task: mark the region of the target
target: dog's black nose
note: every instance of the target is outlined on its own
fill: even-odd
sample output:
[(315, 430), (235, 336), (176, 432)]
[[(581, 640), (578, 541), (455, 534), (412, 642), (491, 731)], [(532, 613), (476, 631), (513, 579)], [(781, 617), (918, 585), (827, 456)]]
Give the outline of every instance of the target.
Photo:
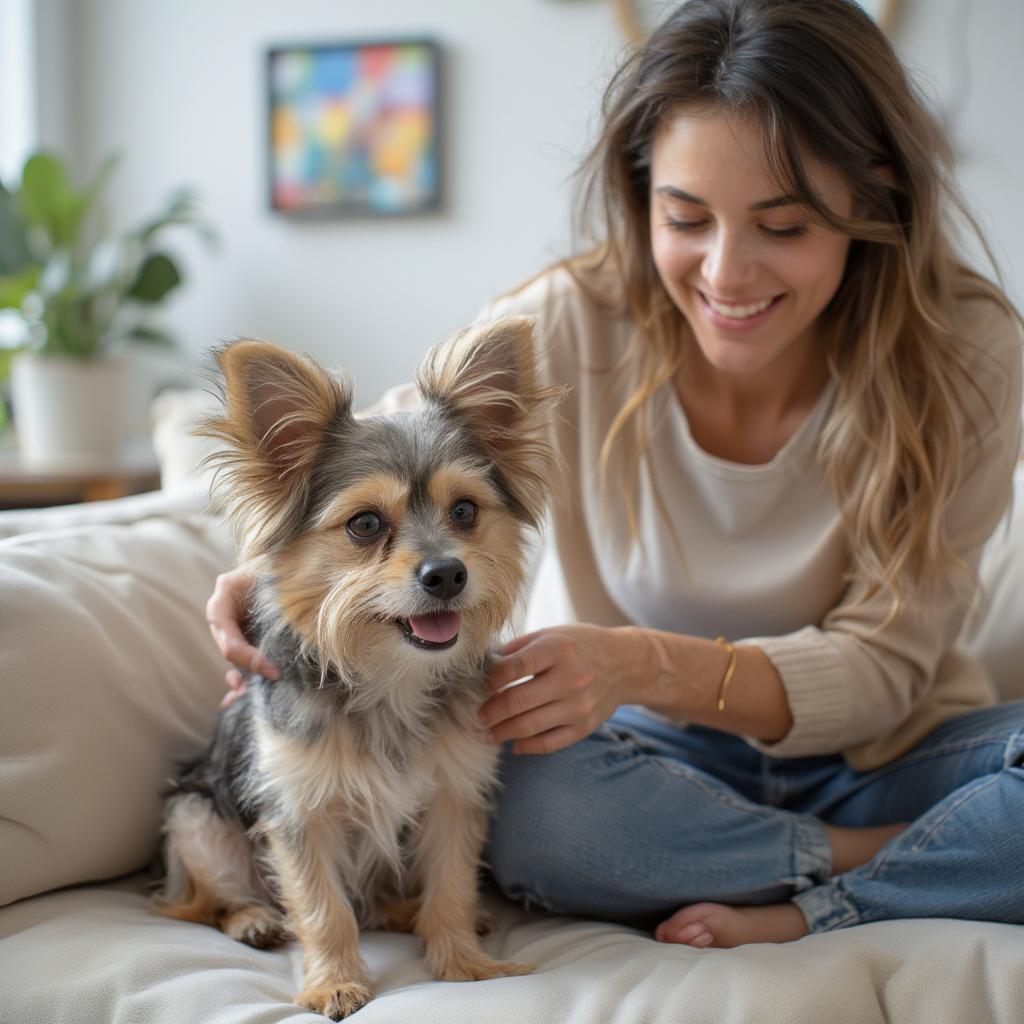
[(424, 562), (419, 569), (418, 578), (422, 587), (433, 596), (445, 600), (455, 597), (464, 589), (468, 576), (465, 565), (458, 558), (445, 558)]

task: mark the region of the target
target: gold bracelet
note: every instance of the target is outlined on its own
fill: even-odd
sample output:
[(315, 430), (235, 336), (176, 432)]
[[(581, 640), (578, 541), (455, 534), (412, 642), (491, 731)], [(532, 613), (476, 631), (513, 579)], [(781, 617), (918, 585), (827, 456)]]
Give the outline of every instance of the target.
[(717, 708), (719, 712), (723, 711), (725, 707), (725, 692), (734, 674), (737, 662), (737, 655), (734, 646), (726, 640), (724, 636), (720, 636), (715, 640), (716, 644), (722, 645), (726, 648), (730, 655), (730, 660), (720, 687)]

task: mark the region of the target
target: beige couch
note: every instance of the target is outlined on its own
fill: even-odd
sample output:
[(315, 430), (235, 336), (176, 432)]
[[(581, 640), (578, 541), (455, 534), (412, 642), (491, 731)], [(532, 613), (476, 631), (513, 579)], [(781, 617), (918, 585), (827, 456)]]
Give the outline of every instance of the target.
[[(251, 1024), (315, 1018), (290, 1003), (302, 969), (297, 948), (258, 952), (211, 929), (156, 917), (147, 909), (143, 869), (158, 842), (159, 798), (172, 753), (197, 747), (209, 733), (223, 689), (223, 667), (203, 622), (203, 607), (217, 573), (232, 561), (231, 542), (220, 519), (202, 513), (202, 487), (168, 459), (168, 488), (160, 493), (88, 507), (0, 514), (0, 1024), (71, 1021), (81, 1024)], [(378, 995), (355, 1019), (368, 1022), (617, 1022), (843, 1024), (901, 1021), (1020, 1024), (1024, 1019), (1024, 927), (965, 921), (908, 920), (870, 924), (781, 945), (755, 945), (733, 950), (698, 950), (660, 944), (625, 926), (525, 911), (489, 892), (498, 925), (485, 942), (494, 955), (539, 963), (536, 975), (478, 983), (437, 983), (425, 972), (417, 939), (407, 935), (365, 933), (362, 946)], [(982, 570), (993, 605), (964, 639), (984, 653), (1006, 697), (1024, 695), (1024, 472), (1021, 468), (1013, 522), (990, 543)], [(559, 613), (538, 598), (530, 605), (533, 624)]]

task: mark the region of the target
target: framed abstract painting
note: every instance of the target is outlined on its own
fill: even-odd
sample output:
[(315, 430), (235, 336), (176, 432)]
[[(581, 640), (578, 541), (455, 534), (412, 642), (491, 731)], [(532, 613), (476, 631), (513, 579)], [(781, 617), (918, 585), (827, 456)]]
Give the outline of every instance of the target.
[(282, 213), (299, 216), (415, 214), (435, 209), (440, 205), (440, 49), (435, 42), (423, 39), (274, 47), (267, 52), (269, 195), (271, 208)]

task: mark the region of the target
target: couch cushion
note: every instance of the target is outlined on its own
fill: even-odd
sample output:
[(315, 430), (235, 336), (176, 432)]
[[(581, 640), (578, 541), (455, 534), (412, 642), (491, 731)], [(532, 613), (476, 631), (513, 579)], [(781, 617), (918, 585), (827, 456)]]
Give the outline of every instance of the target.
[(207, 494), (197, 487), (190, 489), (183, 488), (172, 493), (161, 491), (146, 492), (116, 499), (42, 508), (0, 510), (0, 540), (23, 534), (95, 525), (123, 525), (160, 517), (169, 518), (185, 518), (207, 512), (211, 506)]
[[(654, 1024), (752, 1022), (806, 1024), (874, 1024), (935, 1021), (1019, 1024), (1024, 998), (1024, 927), (964, 921), (906, 920), (874, 923), (807, 937), (795, 943), (705, 950), (656, 943), (648, 934), (622, 925), (519, 909), (501, 897), (488, 896), (496, 926), (483, 945), (492, 955), (538, 964), (536, 974), (477, 983), (436, 983), (424, 968), (421, 942), (411, 936), (366, 931), (360, 941), (376, 997), (356, 1015), (365, 1024), (543, 1022), (547, 1024)], [(160, 918), (147, 909), (141, 879), (47, 894), (0, 911), (0, 1020), (29, 1024), (68, 1020), (161, 1024), (265, 1024), (272, 1021), (324, 1020), (290, 1005), (301, 979), (301, 952), (295, 943), (274, 952), (255, 951), (208, 927)]]
[(217, 573), (230, 564), (233, 551), (224, 527), (212, 519), (155, 515), (117, 524), (90, 524), (19, 535), (0, 541), (0, 864), (0, 905), (59, 886), (115, 876), (140, 868), (154, 852), (160, 817), (160, 792), (171, 769), (170, 752), (195, 750), (207, 736), (224, 688), (224, 666), (205, 624), (204, 607)]

